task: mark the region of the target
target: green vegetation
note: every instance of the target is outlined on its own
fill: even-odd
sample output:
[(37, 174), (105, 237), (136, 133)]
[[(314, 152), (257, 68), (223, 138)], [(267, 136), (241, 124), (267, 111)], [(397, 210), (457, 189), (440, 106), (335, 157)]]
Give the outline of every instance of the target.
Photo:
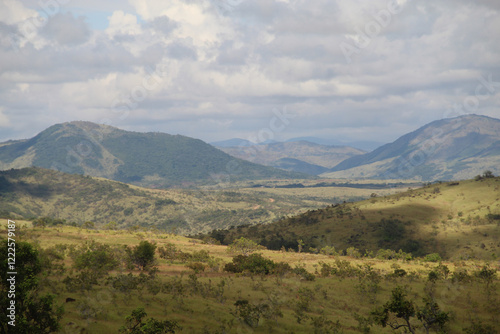
[[(1, 309), (0, 314), (2, 318), (0, 329), (1, 333), (47, 333), (56, 331), (60, 328), (59, 323), (63, 311), (63, 307), (55, 307), (54, 302), (54, 295), (48, 294), (40, 294), (38, 276), (41, 275), (43, 268), (38, 249), (34, 248), (32, 244), (22, 241), (16, 243), (2, 238), (0, 241), (0, 251), (5, 254), (0, 262), (0, 301)], [(15, 264), (16, 274), (10, 274), (9, 260), (6, 254), (15, 259)]]
[[(226, 246), (207, 244), (191, 239), (147, 229), (139, 229), (134, 232), (115, 230), (84, 229), (65, 225), (31, 227), (30, 223), (18, 221), (16, 225), (17, 246), (21, 249), (28, 249), (39, 260), (33, 270), (26, 282), (36, 282), (36, 293), (27, 294), (36, 301), (47, 295), (52, 296), (45, 310), (60, 333), (88, 332), (93, 333), (241, 333), (391, 333), (393, 328), (403, 325), (411, 333), (445, 332), (450, 333), (495, 333), (500, 327), (498, 316), (498, 270), (496, 262), (475, 260), (433, 263), (420, 258), (395, 257), (388, 259), (335, 255), (315, 254), (260, 249), (258, 253), (246, 255), (230, 253)], [(151, 260), (147, 266), (139, 267), (134, 264), (135, 252)], [(24, 313), (27, 319), (39, 318), (39, 314)], [(0, 288), (7, 289), (3, 277)], [(64, 304), (64, 312), (58, 306)]]
[(142, 319), (148, 315), (143, 308), (138, 308), (133, 310), (131, 315), (126, 318), (126, 325), (120, 328), (120, 333), (141, 334), (152, 334), (173, 333), (177, 330), (181, 329), (175, 321), (163, 320), (165, 321), (160, 321), (153, 318), (149, 318), (145, 323)]
[(146, 268), (150, 267), (154, 264), (155, 260), (155, 255), (156, 245), (145, 240), (140, 242), (140, 244), (133, 249), (131, 253), (131, 258), (134, 264), (138, 266), (141, 270), (145, 270)]
[[(312, 208), (323, 207), (332, 203), (369, 197), (371, 189), (349, 189), (333, 187), (298, 189), (253, 188), (254, 183), (245, 184), (235, 183), (229, 185), (240, 188), (223, 189), (218, 187), (193, 190), (156, 190), (136, 187), (117, 182), (78, 175), (72, 175), (39, 168), (27, 168), (0, 172), (0, 217), (33, 219), (33, 224), (40, 226), (68, 225), (79, 226), (86, 224), (88, 228), (104, 227), (114, 229), (145, 227), (154, 227), (164, 231), (174, 231), (180, 234), (195, 233), (245, 224), (269, 223), (286, 215), (294, 215)], [(286, 184), (285, 181), (259, 181), (269, 187)], [(383, 194), (394, 192), (394, 189), (379, 189), (376, 193)]]
[(225, 230), (215, 230), (205, 235), (196, 236), (202, 239), (208, 237), (218, 240), (221, 244), (228, 245), (243, 236), (273, 250), (287, 249), (299, 250), (299, 239), (301, 251), (317, 253), (345, 254), (357, 257), (362, 256), (391, 259), (397, 257), (426, 256), (425, 261), (438, 262), (444, 259), (469, 259), (474, 258), (493, 260), (500, 258), (500, 220), (495, 218), (500, 215), (500, 177), (488, 177), (478, 181), (470, 180), (466, 181), (429, 184), (419, 189), (414, 189), (386, 196), (373, 196), (364, 201), (331, 205), (323, 209), (311, 210), (299, 215), (285, 218), (272, 224), (244, 225)]
[(296, 173), (259, 165), (233, 157), (200, 140), (179, 135), (171, 135), (163, 133), (145, 133), (129, 132), (108, 126), (85, 122), (71, 122), (52, 126), (29, 140), (10, 142), (0, 145), (0, 169), (20, 168), (34, 166), (53, 169), (72, 174), (82, 174), (158, 188), (166, 188), (172, 186), (189, 186), (207, 184), (216, 184), (222, 182), (247, 180), (272, 179), (309, 178), (307, 174)]

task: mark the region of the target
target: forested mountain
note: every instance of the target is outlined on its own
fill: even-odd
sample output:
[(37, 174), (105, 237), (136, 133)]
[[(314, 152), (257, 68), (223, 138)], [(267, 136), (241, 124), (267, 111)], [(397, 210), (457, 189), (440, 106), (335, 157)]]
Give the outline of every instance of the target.
[(27, 140), (7, 142), (0, 144), (0, 169), (20, 168), (34, 166), (54, 169), (68, 173), (102, 177), (119, 181), (148, 186), (163, 187), (183, 185), (184, 186), (243, 180), (283, 178), (303, 178), (308, 176), (303, 174), (293, 173), (248, 162), (231, 156), (200, 140), (188, 137), (163, 133), (144, 133), (125, 131), (114, 127), (86, 122), (71, 122), (52, 126), (32, 138)]

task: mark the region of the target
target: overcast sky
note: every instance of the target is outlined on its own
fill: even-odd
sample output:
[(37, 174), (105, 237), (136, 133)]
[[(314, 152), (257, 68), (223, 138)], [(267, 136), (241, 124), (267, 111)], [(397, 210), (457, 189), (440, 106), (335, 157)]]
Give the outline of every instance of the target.
[(136, 131), (158, 131), (195, 137), (209, 142), (237, 137), (256, 141), (270, 139), (282, 140), (302, 136), (388, 142), (431, 121), (467, 113), (474, 113), (500, 118), (500, 0), (392, 0), (134, 0), (0, 0), (0, 141), (31, 137), (53, 124), (76, 120), (87, 120)]

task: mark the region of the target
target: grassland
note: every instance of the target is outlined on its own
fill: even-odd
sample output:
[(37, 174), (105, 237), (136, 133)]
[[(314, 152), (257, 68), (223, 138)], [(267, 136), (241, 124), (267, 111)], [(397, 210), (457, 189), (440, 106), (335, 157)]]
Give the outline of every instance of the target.
[[(424, 306), (422, 298), (430, 295), (443, 311), (448, 312), (450, 319), (446, 333), (459, 333), (475, 324), (491, 329), (494, 334), (500, 327), (498, 316), (498, 276), (488, 280), (481, 279), (479, 273), (482, 267), (498, 269), (498, 262), (463, 260), (438, 264), (417, 259), (407, 261), (402, 259), (387, 260), (303, 253), (262, 250), (263, 256), (276, 262), (284, 261), (294, 268), (303, 268), (310, 274), (305, 276), (303, 270), (285, 271), (269, 275), (245, 273), (231, 274), (223, 271), (224, 264), (230, 262), (235, 254), (230, 254), (225, 246), (204, 244), (181, 236), (144, 229), (133, 232), (120, 230), (90, 230), (67, 226), (48, 228), (33, 228), (30, 221), (17, 221), (16, 242), (27, 241), (37, 245), (45, 258), (52, 253), (50, 265), (45, 261), (44, 273), (40, 278), (41, 292), (55, 295), (55, 305), (65, 305), (60, 333), (116, 333), (134, 309), (144, 307), (148, 318), (175, 320), (182, 328), (179, 333), (392, 333), (390, 329), (370, 323), (370, 312), (388, 300), (395, 286), (404, 286), (408, 292), (408, 298), (418, 306)], [(118, 259), (124, 246), (134, 247), (144, 240), (155, 243), (159, 247), (174, 247), (181, 253), (195, 254), (206, 251), (210, 257), (201, 260), (205, 270), (193, 271), (190, 260), (160, 258), (160, 252), (156, 254), (158, 272), (143, 276), (141, 283), (126, 285), (114, 284), (119, 281), (138, 279), (145, 272), (119, 266), (89, 288), (75, 288), (66, 283), (66, 277), (75, 277), (81, 272), (73, 266), (71, 252), (92, 241), (110, 246)], [(247, 316), (234, 304), (243, 300), (247, 300), (252, 310), (259, 310), (257, 319)], [(444, 265), (451, 271), (447, 274), (439, 274), (437, 278), (429, 280), (430, 271), (441, 273)], [(414, 325), (420, 322), (415, 318), (411, 318)], [(74, 302), (65, 302), (67, 298), (74, 298)], [(5, 225), (0, 234), (6, 235)], [(395, 275), (397, 269), (401, 275)]]
[[(104, 226), (113, 221), (121, 228), (129, 228), (137, 225), (145, 227), (155, 227), (165, 231), (175, 230), (178, 234), (198, 233), (246, 224), (266, 224), (286, 216), (299, 214), (308, 210), (324, 207), (331, 204), (367, 198), (374, 192), (381, 195), (395, 192), (395, 189), (360, 189), (336, 187), (293, 189), (281, 188), (254, 188), (255, 182), (240, 183), (236, 182), (228, 182), (215, 186), (189, 190), (175, 189), (166, 190), (142, 188), (113, 181), (85, 176), (67, 174), (39, 168), (28, 168), (0, 172), (0, 215), (4, 217), (22, 218), (26, 219), (46, 216), (73, 222), (78, 225), (90, 221), (99, 226)], [(257, 183), (272, 186), (287, 184), (287, 181), (263, 181)], [(288, 183), (302, 182), (308, 185), (313, 184), (308, 180), (289, 180)]]
[[(493, 260), (500, 258), (500, 177), (456, 182), (435, 183), (419, 189), (412, 189), (385, 196), (374, 196), (369, 199), (362, 201), (329, 206), (319, 210), (312, 210), (297, 216), (292, 216), (270, 225), (252, 226), (244, 226), (227, 231), (217, 231), (211, 234), (226, 245), (241, 236), (249, 237), (263, 245), (279, 250), (282, 246), (297, 248), (299, 238), (304, 242), (304, 249), (320, 249), (324, 247), (335, 247), (338, 251), (356, 247), (363, 255), (366, 251), (375, 253), (380, 249), (402, 250), (417, 255), (424, 255), (430, 253), (439, 253), (443, 258), (454, 259), (480, 258)], [(269, 188), (269, 193), (276, 190)]]

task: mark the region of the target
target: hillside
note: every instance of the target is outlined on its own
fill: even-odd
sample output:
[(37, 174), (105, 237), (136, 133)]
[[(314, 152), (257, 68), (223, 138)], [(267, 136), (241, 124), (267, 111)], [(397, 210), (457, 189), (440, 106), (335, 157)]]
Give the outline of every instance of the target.
[(439, 253), (443, 258), (454, 259), (478, 257), (484, 259), (496, 259), (500, 257), (500, 177), (436, 184), (383, 197), (374, 196), (370, 199), (359, 202), (333, 205), (323, 209), (310, 211), (301, 215), (290, 217), (269, 225), (236, 228), (228, 231), (214, 231), (210, 235), (227, 244), (242, 236), (249, 237), (270, 249), (291, 248), (297, 249), (299, 240), (304, 241), (304, 250), (319, 249), (328, 246), (340, 251), (353, 247), (357, 249), (363, 254), (365, 250), (376, 252), (380, 249), (402, 250), (419, 256), (431, 253)]
[(336, 178), (355, 178), (408, 179), (412, 178), (423, 180), (454, 180), (471, 178), (489, 169), (496, 173), (500, 173), (500, 120), (484, 116), (472, 115), (467, 115), (460, 117), (435, 121), (415, 131), (401, 137), (394, 142), (383, 146), (372, 152), (350, 158), (340, 163), (322, 176)]
[(330, 187), (299, 189), (275, 189), (271, 181), (261, 181), (270, 184), (269, 188), (208, 189), (190, 190), (156, 190), (132, 186), (118, 182), (79, 175), (75, 175), (39, 168), (26, 168), (0, 172), (0, 218), (20, 218), (47, 217), (61, 219), (81, 225), (87, 221), (92, 221), (98, 226), (104, 226), (112, 221), (116, 222), (118, 228), (129, 228), (137, 225), (153, 227), (166, 231), (175, 230), (181, 234), (205, 232), (218, 228), (226, 228), (243, 224), (269, 223), (285, 215), (300, 213), (312, 208), (324, 207), (329, 204), (369, 197), (370, 193), (374, 191), (380, 194), (386, 194), (395, 191), (390, 189), (351, 189), (340, 187)]
[[(304, 334), (315, 333), (395, 333), (392, 329), (376, 323), (372, 312), (387, 303), (397, 287), (404, 287), (407, 305), (421, 310), (427, 306), (426, 310), (446, 316), (442, 333), (496, 333), (500, 327), (498, 316), (498, 265), (481, 261), (431, 262), (420, 259), (405, 259), (359, 258), (326, 254), (311, 254), (262, 250), (246, 257), (228, 247), (201, 243), (194, 240), (146, 229), (132, 231), (77, 228), (61, 225), (53, 227), (32, 227), (30, 223), (17, 220), (16, 225), (16, 267), (19, 278), (27, 272), (37, 278), (31, 285), (18, 285), (16, 293), (16, 317), (18, 321), (25, 315), (21, 311), (26, 302), (50, 294), (50, 298), (36, 314), (54, 315), (46, 311), (64, 305), (58, 333), (118, 333), (120, 327), (161, 325), (164, 320), (176, 325), (169, 333), (220, 333)], [(134, 254), (143, 245), (153, 245), (153, 261), (143, 269), (137, 266)], [(1, 271), (0, 291), (8, 291), (6, 264)], [(414, 333), (426, 333), (415, 313), (409, 320), (412, 325), (421, 327)], [(43, 260), (37, 276), (37, 267), (30, 266), (36, 253)], [(28, 259), (24, 252), (31, 244), (36, 250)], [(144, 317), (129, 317), (140, 308), (144, 310)], [(7, 235), (6, 222), (0, 222), (1, 235)], [(240, 269), (242, 257), (247, 263), (247, 270)], [(1, 317), (7, 318), (6, 307), (0, 310)], [(392, 313), (389, 317), (393, 323), (398, 320)], [(0, 326), (6, 332), (7, 323), (3, 321)], [(20, 293), (30, 288), (37, 293)], [(2, 242), (3, 250), (7, 252), (6, 243)], [(433, 301), (431, 309), (427, 297)], [(22, 333), (36, 333), (33, 329)]]
[(342, 161), (351, 157), (365, 153), (364, 151), (350, 147), (344, 146), (332, 146), (322, 145), (305, 141), (295, 141), (291, 142), (282, 142), (249, 146), (225, 147), (219, 148), (232, 156), (260, 164), (316, 175), (322, 173), (338, 164)]
[(308, 176), (255, 164), (235, 158), (199, 140), (179, 135), (171, 135), (163, 133), (140, 133), (121, 130), (113, 127), (86, 122), (71, 122), (52, 126), (29, 140), (7, 142), (0, 145), (0, 169), (20, 168), (33, 166), (54, 169), (68, 173), (101, 177), (124, 182), (156, 187), (183, 186), (233, 181), (254, 179), (293, 178), (304, 178)]

